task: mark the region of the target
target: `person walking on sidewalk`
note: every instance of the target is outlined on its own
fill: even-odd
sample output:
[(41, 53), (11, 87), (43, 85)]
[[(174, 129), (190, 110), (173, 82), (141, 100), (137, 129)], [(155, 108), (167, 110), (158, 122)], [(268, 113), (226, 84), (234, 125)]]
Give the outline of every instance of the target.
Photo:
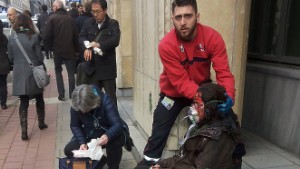
[(71, 95), (75, 87), (75, 74), (77, 63), (77, 55), (79, 52), (78, 31), (76, 25), (75, 20), (68, 16), (67, 12), (64, 8), (63, 2), (59, 0), (55, 0), (53, 4), (53, 8), (54, 14), (50, 15), (48, 19), (48, 23), (46, 24), (45, 28), (42, 33), (42, 36), (45, 41), (50, 47), (53, 52), (54, 56), (54, 62), (56, 79), (58, 92), (59, 96), (58, 97), (59, 100), (64, 101), (65, 99), (65, 90), (62, 72), (63, 68), (62, 67), (63, 62), (66, 67), (68, 75), (69, 89), (69, 98), (71, 98)]
[[(49, 15), (47, 11), (48, 9), (47, 5), (44, 4), (40, 7), (42, 8), (42, 12), (39, 16), (38, 15), (37, 26), (41, 33), (42, 35), (43, 30), (47, 23), (47, 18), (48, 20)], [(49, 49), (48, 45), (46, 44), (44, 40), (42, 40), (43, 44), (42, 42), (42, 50), (46, 51), (45, 52), (46, 58), (48, 59), (52, 57), (50, 52)]]
[[(104, 88), (105, 93), (109, 95), (117, 106), (116, 87), (117, 68), (116, 59), (116, 48), (119, 44), (120, 38), (120, 34), (119, 23), (115, 19), (111, 19), (107, 14), (107, 4), (106, 0), (91, 0), (91, 6), (93, 18), (87, 20), (84, 25), (80, 33), (79, 37), (79, 41), (81, 45), (84, 52), (84, 59), (91, 62), (95, 69), (93, 76), (99, 88)], [(90, 42), (89, 47), (85, 46), (84, 43), (86, 41)], [(95, 54), (96, 49), (100, 49), (101, 52), (96, 52)]]
[(99, 145), (106, 148), (107, 156), (107, 164), (109, 169), (118, 169), (122, 156), (122, 147), (126, 142), (130, 135), (123, 134), (124, 129), (128, 130), (128, 126), (121, 118), (118, 111), (117, 106), (113, 102), (109, 96), (101, 91), (96, 85), (91, 85), (83, 84), (78, 86), (77, 86), (73, 92), (71, 102), (72, 107), (70, 111), (71, 115), (70, 127), (73, 134), (71, 141), (65, 146), (64, 150), (66, 157), (73, 157), (73, 150), (88, 150), (87, 143), (92, 139), (100, 138)]
[(200, 16), (197, 9), (197, 0), (174, 0), (172, 3), (172, 20), (174, 27), (160, 42), (158, 47), (160, 58), (164, 68), (159, 80), (160, 86), (160, 98), (157, 106), (154, 112), (152, 132), (144, 149), (144, 159), (137, 164), (140, 165), (152, 166), (158, 162), (165, 146), (171, 129), (178, 115), (183, 108), (190, 105), (200, 85), (211, 81), (210, 66), (216, 71), (216, 80), (218, 84), (225, 87), (227, 98), (225, 102), (218, 105), (221, 112), (225, 114), (230, 110), (233, 105), (233, 100), (235, 95), (234, 78), (229, 68), (228, 59), (225, 44), (220, 34), (213, 29), (198, 22)]
[(6, 36), (3, 32), (3, 25), (1, 19), (0, 22), (0, 95), (1, 109), (7, 109), (7, 103), (6, 105), (7, 99), (7, 78), (8, 74), (10, 71), (10, 65), (9, 60), (7, 54), (7, 48), (8, 40)]
[[(18, 15), (17, 10), (13, 7), (9, 7), (7, 10), (7, 17), (10, 22), (11, 26), (12, 28), (13, 26), (16, 21), (16, 19)], [(10, 29), (10, 34), (14, 34), (15, 33), (13, 29)]]
[(31, 68), (21, 50), (17, 44), (16, 39), (16, 35), (32, 63), (36, 66), (43, 64), (44, 56), (41, 51), (41, 48), (39, 40), (39, 35), (35, 32), (33, 24), (30, 17), (23, 14), (19, 14), (16, 21), (13, 26), (13, 28), (16, 34), (10, 35), (8, 45), (8, 56), (10, 60), (13, 65), (13, 86), (12, 95), (21, 97), (20, 98), (19, 114), (22, 132), (21, 140), (28, 140), (27, 125), (27, 116), (28, 112), (29, 100), (30, 96), (33, 96), (36, 100), (36, 109), (38, 117), (38, 126), (41, 130), (48, 127), (45, 123), (45, 104), (43, 96), (43, 88), (38, 87), (33, 76), (33, 72)]

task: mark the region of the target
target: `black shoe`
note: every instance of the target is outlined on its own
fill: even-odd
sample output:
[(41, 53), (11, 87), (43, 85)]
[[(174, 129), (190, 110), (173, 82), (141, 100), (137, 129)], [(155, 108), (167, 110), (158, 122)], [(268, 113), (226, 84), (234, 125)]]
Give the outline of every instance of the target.
[(8, 108), (7, 105), (2, 105), (1, 108), (2, 109), (4, 110)]
[(27, 133), (27, 131), (25, 132), (26, 131), (22, 131), (22, 134), (21, 139), (24, 140), (29, 140)]
[(66, 101), (65, 100), (64, 96), (60, 96), (59, 95), (58, 100), (62, 101)]
[(38, 125), (39, 129), (42, 130), (49, 127), (48, 126), (48, 125), (44, 123), (42, 123)]

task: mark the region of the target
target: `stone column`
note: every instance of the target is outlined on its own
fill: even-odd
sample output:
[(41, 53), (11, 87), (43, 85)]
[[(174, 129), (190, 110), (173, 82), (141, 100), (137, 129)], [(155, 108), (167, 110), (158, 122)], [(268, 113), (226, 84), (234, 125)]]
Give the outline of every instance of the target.
[(132, 70), (132, 17), (131, 0), (107, 0), (108, 4), (108, 12), (109, 16), (110, 16), (118, 21), (120, 25), (121, 35), (120, 43), (117, 49), (117, 86), (119, 95), (126, 96), (132, 96), (133, 77)]

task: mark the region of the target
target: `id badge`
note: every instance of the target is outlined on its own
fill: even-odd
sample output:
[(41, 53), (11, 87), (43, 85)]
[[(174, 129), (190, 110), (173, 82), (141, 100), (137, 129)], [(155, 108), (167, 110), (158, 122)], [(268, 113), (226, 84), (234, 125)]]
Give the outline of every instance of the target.
[(173, 106), (174, 104), (174, 101), (169, 98), (166, 96), (165, 96), (161, 102), (169, 111)]

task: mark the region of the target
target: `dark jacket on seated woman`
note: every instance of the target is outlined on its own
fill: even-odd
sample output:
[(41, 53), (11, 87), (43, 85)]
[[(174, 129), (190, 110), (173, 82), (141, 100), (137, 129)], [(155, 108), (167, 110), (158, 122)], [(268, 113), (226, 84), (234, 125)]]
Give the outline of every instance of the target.
[[(101, 91), (100, 95), (102, 100), (100, 106), (94, 109), (87, 113), (83, 113), (79, 111), (75, 111), (72, 107), (70, 111), (71, 113), (71, 120), (70, 127), (77, 141), (81, 144), (86, 144), (91, 138), (95, 138), (95, 135), (99, 137), (99, 133), (104, 133), (108, 136), (109, 140), (113, 140), (117, 138), (122, 132), (123, 125), (117, 108), (109, 97), (109, 96), (105, 94)], [(95, 123), (95, 118), (98, 119), (99, 126), (96, 121)]]
[[(73, 157), (72, 150), (87, 150), (88, 148), (87, 143), (91, 141), (91, 139), (95, 139), (99, 138), (97, 144), (101, 146), (106, 149), (107, 158), (107, 164), (109, 168), (115, 169), (119, 168), (119, 166), (122, 156), (122, 148), (125, 144), (126, 149), (126, 141), (130, 138), (127, 124), (122, 120), (119, 114), (117, 107), (113, 101), (111, 100), (109, 96), (102, 92), (99, 88), (94, 85), (83, 84), (75, 88), (72, 94), (72, 100), (71, 102), (72, 106), (70, 111), (71, 115), (70, 127), (73, 134), (73, 136), (69, 143), (65, 147), (64, 152), (67, 157)], [(106, 160), (101, 160), (97, 165), (100, 169), (106, 162)], [(106, 159), (105, 155), (103, 158)]]
[[(219, 112), (217, 108), (217, 104), (226, 100), (225, 89), (217, 84), (209, 83), (201, 85), (198, 91), (199, 95), (194, 98), (194, 101), (190, 110), (195, 110), (194, 113), (198, 118), (187, 132), (185, 140), (181, 148), (182, 149), (181, 156), (175, 156), (159, 161), (157, 165), (152, 168), (157, 169), (209, 169), (236, 169), (236, 167), (240, 167), (241, 159), (245, 152), (244, 147), (240, 147), (240, 151), (236, 148), (239, 143), (240, 128), (237, 119), (237, 117), (231, 109), (227, 116)], [(240, 152), (242, 153), (237, 155)]]

